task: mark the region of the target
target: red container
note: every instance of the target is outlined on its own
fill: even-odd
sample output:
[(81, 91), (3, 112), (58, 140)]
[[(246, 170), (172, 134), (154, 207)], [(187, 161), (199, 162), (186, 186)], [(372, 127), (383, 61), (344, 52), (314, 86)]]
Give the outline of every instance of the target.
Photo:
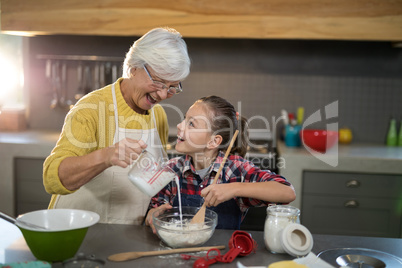
[(301, 141), (302, 139), (304, 145), (314, 150), (319, 152), (324, 153), (336, 144), (338, 140), (338, 132), (336, 131), (331, 131), (315, 129), (305, 129), (300, 132), (301, 137)]

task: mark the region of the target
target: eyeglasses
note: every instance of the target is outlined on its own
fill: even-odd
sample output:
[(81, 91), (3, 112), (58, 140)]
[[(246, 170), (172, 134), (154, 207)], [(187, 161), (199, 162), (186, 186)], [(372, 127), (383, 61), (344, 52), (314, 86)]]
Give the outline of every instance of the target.
[(174, 87), (174, 86), (167, 87), (163, 82), (159, 81), (153, 79), (145, 65), (144, 64), (144, 69), (150, 79), (153, 83), (153, 87), (159, 90), (162, 90), (167, 89), (167, 93), (170, 95), (178, 94), (183, 91), (182, 86), (180, 81), (178, 85), (179, 86)]

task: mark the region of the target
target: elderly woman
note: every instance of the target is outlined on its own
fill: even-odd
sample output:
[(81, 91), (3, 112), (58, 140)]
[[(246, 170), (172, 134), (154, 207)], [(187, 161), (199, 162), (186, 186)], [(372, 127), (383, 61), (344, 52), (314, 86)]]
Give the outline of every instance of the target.
[(181, 81), (187, 77), (190, 71), (190, 62), (186, 44), (178, 32), (170, 28), (156, 28), (147, 33), (135, 42), (127, 54), (124, 63), (123, 77), (112, 84), (88, 94), (81, 99), (67, 115), (60, 138), (44, 164), (43, 178), (46, 191), (53, 195), (48, 208), (72, 208), (93, 211), (101, 215), (100, 223), (139, 224), (143, 221), (150, 199), (133, 185), (128, 179), (128, 172), (130, 165), (145, 148), (157, 154), (167, 142), (168, 132), (167, 116), (164, 110), (158, 103), (183, 91)]

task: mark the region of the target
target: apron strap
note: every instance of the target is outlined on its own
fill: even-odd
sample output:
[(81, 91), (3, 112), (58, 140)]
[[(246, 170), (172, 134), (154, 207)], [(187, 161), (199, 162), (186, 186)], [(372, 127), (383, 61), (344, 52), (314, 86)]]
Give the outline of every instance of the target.
[(118, 116), (117, 103), (115, 91), (115, 83), (113, 83), (112, 86), (112, 93), (114, 108), (115, 123), (115, 127), (114, 144), (118, 142), (119, 140), (119, 131)]

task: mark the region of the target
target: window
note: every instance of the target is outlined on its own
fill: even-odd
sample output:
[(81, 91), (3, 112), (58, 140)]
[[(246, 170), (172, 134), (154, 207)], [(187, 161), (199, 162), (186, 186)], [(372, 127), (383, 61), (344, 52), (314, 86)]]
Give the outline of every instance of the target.
[(0, 111), (1, 107), (18, 106), (24, 105), (23, 88), (24, 84), (23, 61), (23, 56), (22, 41), (23, 37), (3, 34), (0, 34)]

